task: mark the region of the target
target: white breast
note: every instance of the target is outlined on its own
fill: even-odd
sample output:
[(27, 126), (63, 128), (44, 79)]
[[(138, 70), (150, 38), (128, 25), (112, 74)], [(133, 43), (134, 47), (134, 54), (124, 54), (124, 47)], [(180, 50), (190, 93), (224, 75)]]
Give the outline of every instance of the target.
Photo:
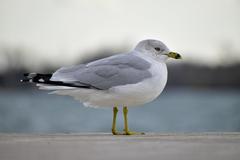
[(151, 63), (154, 64), (151, 66), (150, 71), (152, 73), (153, 77), (136, 84), (131, 84), (123, 86), (113, 87), (112, 91), (116, 92), (119, 98), (118, 105), (135, 106), (141, 105), (150, 102), (159, 96), (163, 90), (166, 84), (167, 80), (167, 68), (165, 63), (160, 63), (156, 61)]

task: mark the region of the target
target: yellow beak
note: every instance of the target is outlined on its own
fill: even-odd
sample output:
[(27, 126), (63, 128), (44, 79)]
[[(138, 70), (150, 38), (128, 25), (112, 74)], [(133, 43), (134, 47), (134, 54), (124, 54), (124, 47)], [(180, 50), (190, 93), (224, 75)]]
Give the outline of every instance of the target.
[(168, 57), (176, 59), (182, 59), (181, 55), (175, 52), (168, 52), (170, 53), (166, 54)]

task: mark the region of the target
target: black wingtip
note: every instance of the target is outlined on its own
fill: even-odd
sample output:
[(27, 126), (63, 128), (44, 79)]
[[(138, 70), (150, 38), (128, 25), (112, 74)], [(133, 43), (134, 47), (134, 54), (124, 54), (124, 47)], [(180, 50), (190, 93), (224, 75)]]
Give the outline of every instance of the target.
[(48, 74), (34, 73), (25, 73), (22, 75), (25, 77), (21, 80), (19, 81), (24, 82), (29, 82), (42, 83), (49, 82), (51, 77), (52, 77), (52, 74)]
[(52, 74), (48, 74), (32, 73), (24, 73), (23, 76), (24, 74), (24, 79), (21, 79), (20, 82), (25, 82), (36, 83), (40, 83), (52, 85), (60, 86), (75, 87), (88, 89), (92, 89), (103, 90), (100, 88), (96, 87), (89, 84), (87, 84), (80, 82), (75, 82), (67, 83), (59, 81), (51, 81), (50, 79), (52, 76)]
[(23, 74), (24, 78), (25, 79), (21, 79), (20, 82), (32, 82), (32, 79), (38, 74), (34, 73), (25, 73)]
[(21, 79), (20, 82), (22, 83), (27, 82), (31, 82), (31, 79)]

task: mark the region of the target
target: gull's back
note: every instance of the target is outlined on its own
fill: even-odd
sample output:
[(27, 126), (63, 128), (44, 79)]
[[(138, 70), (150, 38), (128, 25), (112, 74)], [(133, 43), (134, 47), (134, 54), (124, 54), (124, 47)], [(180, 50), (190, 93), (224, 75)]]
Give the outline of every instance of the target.
[(97, 88), (105, 90), (115, 86), (130, 84), (138, 83), (144, 79), (151, 77), (151, 73), (148, 70), (151, 66), (149, 62), (135, 55), (131, 54), (121, 54), (117, 55), (91, 62), (85, 65), (81, 65), (61, 68), (55, 72), (50, 80), (55, 81), (61, 81), (70, 83), (75, 82), (81, 83), (86, 85), (88, 84)]

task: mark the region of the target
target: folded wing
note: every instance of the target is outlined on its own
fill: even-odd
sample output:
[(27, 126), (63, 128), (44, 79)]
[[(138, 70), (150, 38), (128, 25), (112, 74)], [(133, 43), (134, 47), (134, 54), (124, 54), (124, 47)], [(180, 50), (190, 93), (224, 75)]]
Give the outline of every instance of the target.
[(113, 56), (92, 62), (88, 63), (89, 64), (61, 68), (55, 72), (52, 76), (50, 80), (53, 81), (59, 81), (70, 84), (73, 83), (83, 84), (85, 86), (89, 85), (93, 87), (105, 90), (115, 86), (131, 84), (137, 83), (152, 76), (148, 70), (151, 66), (149, 62), (137, 56), (130, 54), (122, 54), (120, 55)]

